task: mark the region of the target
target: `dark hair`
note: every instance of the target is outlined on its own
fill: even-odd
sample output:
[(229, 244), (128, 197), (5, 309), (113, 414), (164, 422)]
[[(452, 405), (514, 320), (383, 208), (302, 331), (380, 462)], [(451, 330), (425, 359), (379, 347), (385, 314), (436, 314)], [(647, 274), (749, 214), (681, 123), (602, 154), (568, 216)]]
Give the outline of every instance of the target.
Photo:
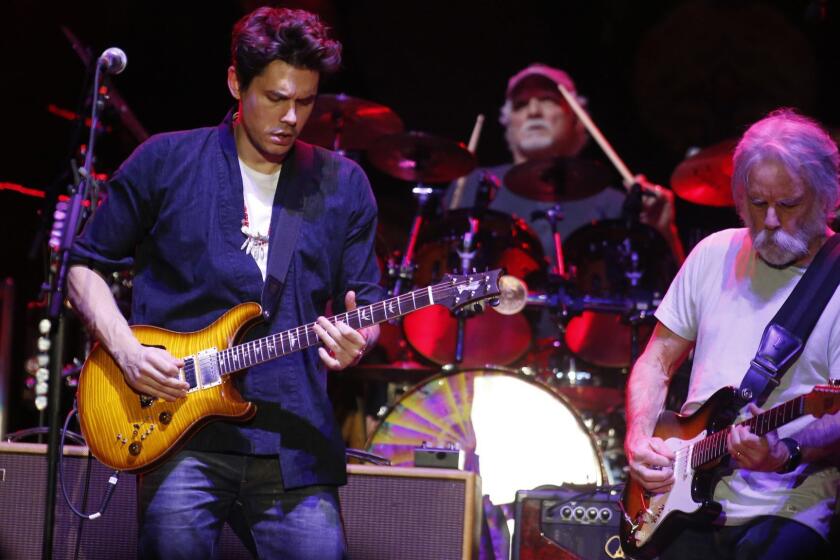
[(246, 89), (252, 80), (263, 71), (265, 67), (275, 60), (281, 60), (292, 66), (316, 71), (320, 73), (331, 73), (339, 68), (341, 60), (341, 43), (328, 37), (327, 28), (317, 15), (305, 11), (263, 6), (240, 19), (233, 28), (231, 45), (232, 63), (236, 71), (242, 89)]

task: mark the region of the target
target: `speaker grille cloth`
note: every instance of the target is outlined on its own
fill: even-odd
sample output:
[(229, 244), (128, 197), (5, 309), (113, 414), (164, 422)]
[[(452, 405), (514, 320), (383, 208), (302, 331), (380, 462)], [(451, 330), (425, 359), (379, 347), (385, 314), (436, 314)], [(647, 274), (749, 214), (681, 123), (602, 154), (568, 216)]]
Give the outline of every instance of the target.
[(343, 513), (347, 533), (349, 557), (355, 560), (430, 560), (461, 559), (464, 534), (464, 513), (465, 483), (461, 480), (432, 479), (360, 475), (349, 477), (348, 485), (340, 489)]

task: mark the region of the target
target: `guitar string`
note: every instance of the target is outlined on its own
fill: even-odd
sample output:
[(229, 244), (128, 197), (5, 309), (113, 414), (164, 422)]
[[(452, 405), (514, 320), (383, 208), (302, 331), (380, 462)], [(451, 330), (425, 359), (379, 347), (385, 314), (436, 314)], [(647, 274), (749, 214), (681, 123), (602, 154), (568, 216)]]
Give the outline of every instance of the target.
[[(298, 349), (302, 349), (300, 342), (305, 336), (308, 347), (312, 345), (309, 341), (310, 334), (318, 340), (313, 328), (314, 322), (255, 340), (219, 351), (218, 356), (221, 369), (230, 371), (219, 371), (223, 375), (227, 375), (242, 367), (237, 367), (240, 353), (244, 362), (248, 361), (245, 352), (252, 354), (259, 352), (262, 356), (262, 348), (265, 343), (267, 353), (271, 355), (269, 344), (273, 343), (275, 355), (278, 341), (283, 350), (285, 341), (293, 348), (293, 340), (298, 340)], [(427, 298), (430, 290), (432, 294), (431, 301), (448, 297), (458, 291), (457, 288), (468, 284), (468, 282), (462, 281), (458, 283), (442, 283), (426, 288), (420, 289), (350, 311), (327, 318), (334, 326), (344, 315), (344, 322), (351, 323), (351, 316), (361, 326), (365, 312), (370, 312), (371, 319), (376, 315), (376, 305), (381, 305), (384, 318), (380, 321), (372, 321), (370, 325), (388, 320), (388, 308), (395, 302), (400, 310), (403, 303), (412, 305), (412, 311), (431, 305), (431, 302), (417, 307), (417, 296)], [(233, 367), (227, 367), (226, 362), (236, 363)], [(472, 281), (482, 282), (481, 276)], [(395, 317), (405, 313), (397, 313), (390, 317)]]

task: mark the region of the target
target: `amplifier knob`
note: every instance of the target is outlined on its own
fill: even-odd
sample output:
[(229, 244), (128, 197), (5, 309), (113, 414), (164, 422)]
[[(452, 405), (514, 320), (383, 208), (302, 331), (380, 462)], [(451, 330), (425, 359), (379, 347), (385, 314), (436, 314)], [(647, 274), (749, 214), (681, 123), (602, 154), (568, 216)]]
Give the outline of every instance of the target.
[(572, 509), (568, 506), (566, 506), (561, 509), (561, 517), (564, 519), (570, 519), (572, 516)]
[(574, 512), (575, 518), (579, 520), (582, 520), (585, 514), (585, 511), (583, 507), (577, 507)]
[(600, 517), (602, 521), (606, 522), (610, 520), (612, 516), (612, 512), (610, 509), (604, 508), (600, 510)]
[(597, 509), (595, 508), (589, 508), (587, 511), (587, 516), (589, 520), (594, 521), (598, 518), (599, 513)]

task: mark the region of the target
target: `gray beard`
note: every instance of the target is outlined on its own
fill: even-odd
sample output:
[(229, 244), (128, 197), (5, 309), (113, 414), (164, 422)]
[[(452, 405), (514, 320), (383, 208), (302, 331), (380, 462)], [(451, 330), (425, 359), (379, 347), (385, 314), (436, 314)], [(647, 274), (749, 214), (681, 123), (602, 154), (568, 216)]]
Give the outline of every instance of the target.
[(804, 229), (799, 229), (792, 235), (782, 230), (771, 232), (763, 229), (756, 234), (751, 227), (750, 232), (755, 250), (762, 259), (771, 266), (781, 268), (801, 259), (808, 255), (808, 243), (813, 237)]
[(527, 152), (546, 149), (552, 146), (553, 139), (546, 130), (545, 134), (534, 134), (528, 135), (520, 140), (520, 147), (522, 151)]

